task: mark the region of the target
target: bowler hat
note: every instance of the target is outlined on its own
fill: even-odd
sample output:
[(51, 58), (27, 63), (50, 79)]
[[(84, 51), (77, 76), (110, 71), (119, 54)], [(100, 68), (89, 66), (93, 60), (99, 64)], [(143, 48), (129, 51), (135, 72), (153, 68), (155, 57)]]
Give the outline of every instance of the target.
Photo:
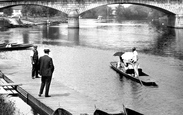
[(47, 48), (45, 48), (44, 51), (46, 53), (50, 52), (51, 51)]

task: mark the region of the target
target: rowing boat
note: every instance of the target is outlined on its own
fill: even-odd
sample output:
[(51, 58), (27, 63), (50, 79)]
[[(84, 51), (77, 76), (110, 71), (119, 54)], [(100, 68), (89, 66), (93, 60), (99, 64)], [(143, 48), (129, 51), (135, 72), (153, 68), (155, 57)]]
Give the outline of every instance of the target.
[(14, 43), (10, 44), (2, 43), (4, 44), (0, 44), (0, 51), (8, 51), (17, 50), (21, 50), (29, 48), (33, 46), (32, 44), (20, 44)]
[(110, 65), (111, 63), (111, 68), (115, 70), (115, 71), (124, 76), (127, 78), (128, 78), (134, 81), (143, 84), (141, 85), (150, 86), (158, 86), (155, 81), (156, 80), (154, 80), (149, 76), (143, 72), (142, 73), (142, 68), (138, 68), (139, 73), (139, 77), (133, 77), (134, 71), (135, 70), (131, 69), (125, 70), (125, 66), (124, 68), (122, 64), (122, 67), (118, 68), (117, 66), (118, 62), (111, 62)]

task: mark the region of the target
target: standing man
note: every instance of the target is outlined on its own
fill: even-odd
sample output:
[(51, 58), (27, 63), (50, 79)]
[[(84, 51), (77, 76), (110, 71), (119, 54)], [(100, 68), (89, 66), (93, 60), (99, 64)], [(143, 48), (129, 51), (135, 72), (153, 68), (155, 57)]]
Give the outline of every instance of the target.
[(30, 56), (31, 56), (32, 72), (32, 79), (36, 78), (40, 78), (38, 76), (38, 68), (39, 70), (38, 65), (38, 55), (37, 46), (34, 46), (32, 51), (31, 52)]
[(138, 54), (135, 47), (133, 48), (132, 49), (133, 56), (132, 59), (132, 64), (134, 69), (135, 77), (138, 77), (139, 75), (138, 69), (138, 65), (139, 65), (137, 61), (138, 61)]
[(46, 84), (45, 94), (45, 97), (51, 97), (49, 94), (49, 89), (51, 82), (52, 76), (52, 72), (53, 74), (54, 68), (53, 61), (51, 57), (49, 57), (49, 54), (50, 50), (48, 49), (44, 49), (44, 54), (45, 52), (44, 56), (41, 56), (39, 60), (39, 67), (40, 75), (42, 76), (41, 79), (41, 84), (40, 91), (38, 96), (42, 96), (40, 95), (44, 92), (43, 91)]

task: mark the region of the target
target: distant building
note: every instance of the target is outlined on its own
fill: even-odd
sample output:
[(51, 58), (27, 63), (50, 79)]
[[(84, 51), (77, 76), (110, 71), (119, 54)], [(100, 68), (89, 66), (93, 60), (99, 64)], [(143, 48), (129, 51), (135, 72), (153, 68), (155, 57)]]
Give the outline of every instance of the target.
[(0, 12), (0, 16), (4, 16), (4, 12)]
[(21, 14), (22, 6), (16, 6), (11, 8), (13, 9), (12, 16), (10, 17), (22, 17), (22, 12)]

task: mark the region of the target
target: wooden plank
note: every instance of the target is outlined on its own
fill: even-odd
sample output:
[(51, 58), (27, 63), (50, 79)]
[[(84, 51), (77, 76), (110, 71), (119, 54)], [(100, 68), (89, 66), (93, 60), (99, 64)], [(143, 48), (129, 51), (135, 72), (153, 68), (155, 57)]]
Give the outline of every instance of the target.
[(0, 88), (0, 94), (9, 94), (11, 92), (8, 92), (1, 87)]
[[(2, 87), (0, 87), (2, 90), (1, 89), (0, 94), (6, 94), (15, 95), (19, 93), (13, 88), (16, 86), (20, 85), (20, 83), (7, 83), (4, 79), (0, 79), (0, 86)], [(21, 85), (22, 85), (22, 84), (21, 83)], [(4, 91), (4, 92), (3, 93), (3, 91)]]
[(23, 84), (20, 83), (2, 83), (4, 84), (0, 84), (0, 86), (4, 87), (5, 86), (19, 86)]

